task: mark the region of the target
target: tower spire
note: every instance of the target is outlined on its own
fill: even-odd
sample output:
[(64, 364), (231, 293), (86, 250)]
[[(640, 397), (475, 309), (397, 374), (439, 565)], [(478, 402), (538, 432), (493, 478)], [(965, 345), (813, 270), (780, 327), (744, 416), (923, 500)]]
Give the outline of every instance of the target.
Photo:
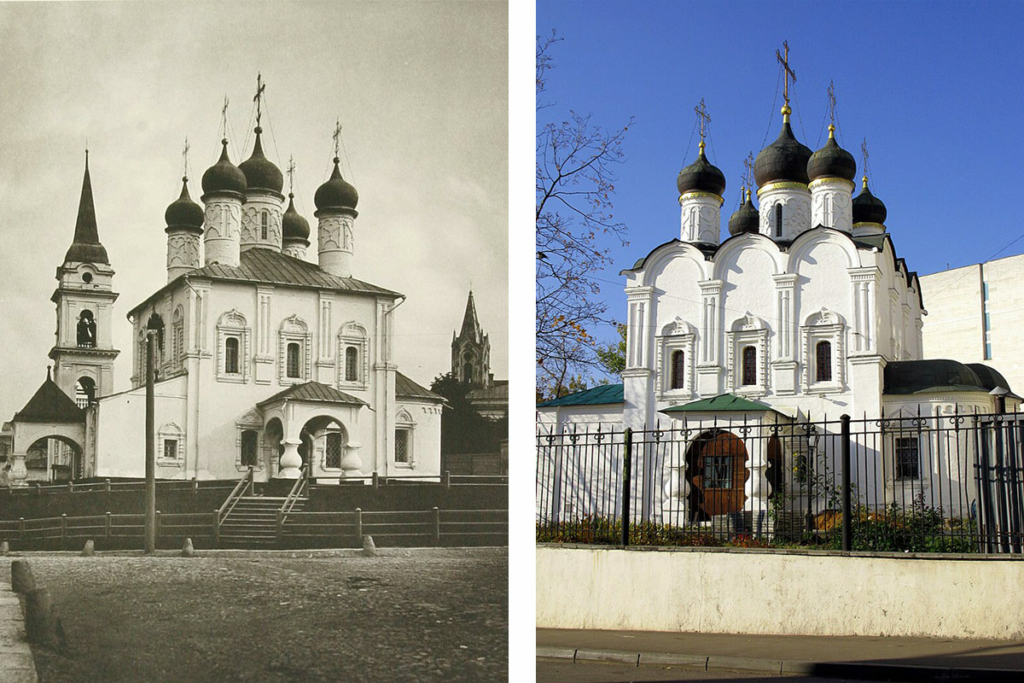
[(88, 149), (86, 155), (83, 182), (73, 241), (65, 257), (65, 262), (69, 261), (86, 262), (109, 264), (106, 250), (100, 242), (98, 234), (88, 160)]

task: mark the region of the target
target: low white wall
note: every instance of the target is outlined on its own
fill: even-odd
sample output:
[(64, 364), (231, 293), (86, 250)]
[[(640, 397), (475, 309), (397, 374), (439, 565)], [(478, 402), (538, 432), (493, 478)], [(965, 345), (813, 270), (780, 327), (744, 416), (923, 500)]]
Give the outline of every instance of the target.
[(752, 551), (639, 550), (537, 546), (537, 626), (547, 628), (812, 635), (917, 636), (1008, 639), (1024, 639), (1024, 560), (1004, 559), (897, 558)]

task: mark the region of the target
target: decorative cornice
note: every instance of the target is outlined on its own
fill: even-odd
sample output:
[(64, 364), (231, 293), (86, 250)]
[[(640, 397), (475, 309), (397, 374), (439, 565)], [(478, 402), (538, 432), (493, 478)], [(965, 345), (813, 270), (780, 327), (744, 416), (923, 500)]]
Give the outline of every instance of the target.
[(806, 184), (794, 181), (781, 181), (769, 183), (757, 190), (757, 195), (760, 199), (764, 193), (765, 194), (779, 190), (800, 190), (809, 191)]
[(685, 199), (709, 198), (708, 199), (717, 200), (720, 208), (724, 203), (724, 199), (720, 196), (714, 193), (694, 190), (683, 193), (679, 198), (680, 206)]
[(811, 191), (823, 186), (835, 186), (833, 185), (847, 186), (851, 193), (856, 187), (855, 183), (844, 178), (836, 177), (818, 177), (807, 186)]

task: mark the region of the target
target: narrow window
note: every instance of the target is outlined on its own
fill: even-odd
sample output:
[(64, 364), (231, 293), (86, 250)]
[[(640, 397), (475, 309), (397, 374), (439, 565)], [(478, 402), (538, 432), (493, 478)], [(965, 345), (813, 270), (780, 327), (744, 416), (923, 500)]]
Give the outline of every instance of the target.
[(745, 346), (742, 352), (742, 385), (747, 386), (752, 386), (757, 384), (756, 378), (757, 376), (757, 355), (756, 348), (752, 346)]
[(357, 370), (358, 354), (357, 348), (353, 346), (346, 347), (345, 358), (345, 380), (351, 382), (358, 381), (358, 372)]
[(776, 237), (782, 237), (783, 215), (783, 209), (782, 204), (777, 204), (775, 207), (775, 225), (776, 229), (775, 234)]
[(265, 209), (261, 214), (261, 239), (265, 240), (268, 239), (268, 234), (269, 214)]
[(685, 380), (685, 360), (683, 351), (677, 350), (672, 353), (671, 368), (671, 389), (680, 389), (684, 388)]
[(239, 374), (239, 340), (235, 337), (228, 337), (225, 341), (225, 358), (224, 371), (228, 374)]
[(300, 348), (298, 343), (288, 343), (286, 353), (286, 369), (287, 377), (292, 378), (300, 378)]
[(258, 444), (258, 435), (256, 431), (252, 430), (244, 430), (241, 435), (241, 464), (244, 466), (256, 466), (257, 462)]
[(832, 371), (831, 344), (827, 341), (819, 341), (816, 346), (816, 382), (826, 382), (832, 380)]
[(335, 432), (330, 432), (326, 434), (325, 455), (325, 460), (324, 467), (338, 469), (341, 467), (342, 453), (342, 434)]
[(410, 462), (409, 435), (409, 430), (405, 429), (395, 429), (395, 462), (407, 464)]
[(177, 439), (165, 439), (164, 442), (163, 455), (164, 459), (171, 460), (177, 460), (177, 453), (178, 443)]
[(96, 324), (92, 312), (88, 310), (82, 310), (77, 327), (77, 346), (85, 348), (94, 348), (96, 345)]
[(895, 439), (896, 462), (896, 479), (900, 480), (905, 479), (918, 479), (920, 474), (919, 465), (919, 446), (917, 437), (899, 437)]

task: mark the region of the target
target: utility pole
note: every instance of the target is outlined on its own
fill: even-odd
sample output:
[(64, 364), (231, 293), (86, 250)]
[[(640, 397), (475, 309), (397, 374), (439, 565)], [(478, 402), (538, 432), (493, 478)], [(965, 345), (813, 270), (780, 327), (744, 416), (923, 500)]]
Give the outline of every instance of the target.
[(145, 468), (146, 474), (145, 493), (146, 501), (145, 524), (145, 542), (144, 553), (149, 554), (155, 553), (156, 527), (155, 445), (155, 402), (154, 398), (155, 372), (155, 356), (156, 330), (151, 329), (147, 332), (146, 353), (146, 399), (145, 403), (146, 415), (145, 419), (146, 439), (146, 463)]

